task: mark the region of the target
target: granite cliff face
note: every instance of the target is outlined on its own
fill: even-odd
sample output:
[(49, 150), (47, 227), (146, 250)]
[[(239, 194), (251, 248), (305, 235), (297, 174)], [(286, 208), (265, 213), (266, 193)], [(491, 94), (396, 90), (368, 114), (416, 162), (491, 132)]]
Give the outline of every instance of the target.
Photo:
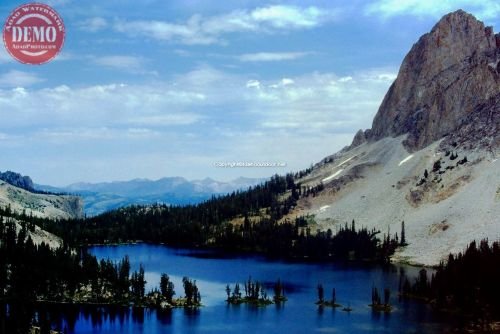
[[(397, 78), (388, 91), (373, 121), (372, 129), (356, 134), (352, 148), (367, 140), (374, 140), (408, 134), (404, 145), (411, 150), (420, 149), (448, 135), (452, 135), (468, 125), (473, 118), (477, 123), (471, 129), (479, 130), (488, 127), (498, 127), (499, 117), (497, 105), (500, 92), (500, 34), (494, 35), (492, 27), (487, 27), (470, 14), (459, 10), (443, 17), (430, 32), (422, 36), (406, 56), (400, 68)], [(489, 117), (473, 117), (473, 113), (484, 110), (486, 104), (495, 113)], [(487, 122), (482, 125), (477, 122)]]

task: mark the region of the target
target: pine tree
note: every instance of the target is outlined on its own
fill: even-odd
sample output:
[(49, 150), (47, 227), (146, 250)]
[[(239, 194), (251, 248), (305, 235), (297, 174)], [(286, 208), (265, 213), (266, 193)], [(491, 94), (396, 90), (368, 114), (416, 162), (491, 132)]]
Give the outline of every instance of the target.
[(317, 288), (318, 296), (318, 303), (323, 303), (324, 301), (324, 289), (322, 284), (318, 284)]
[(139, 280), (138, 285), (139, 289), (140, 297), (143, 298), (145, 294), (145, 286), (147, 282), (146, 282), (145, 278), (145, 274), (143, 265), (141, 263), (139, 271)]
[(389, 305), (390, 297), (390, 290), (387, 288), (385, 288), (384, 291), (384, 303), (385, 305)]
[(186, 305), (190, 306), (194, 305), (198, 305), (201, 301), (201, 295), (196, 285), (196, 281), (192, 281), (187, 277), (183, 277), (183, 284), (185, 295), (186, 301)]
[(174, 287), (174, 283), (170, 281), (170, 277), (166, 274), (162, 274), (161, 276), (160, 283), (160, 291), (162, 296), (170, 303), (172, 302), (173, 297), (175, 294)]
[(282, 301), (284, 297), (284, 286), (279, 278), (278, 280), (274, 285), (273, 289), (274, 291), (274, 295), (273, 299), (276, 301)]
[(142, 265), (140, 265), (140, 267), (139, 272), (134, 272), (130, 280), (131, 287), (131, 291), (132, 295), (137, 299), (135, 300), (140, 300), (144, 298), (145, 292), (145, 286), (146, 282), (144, 278), (144, 269)]
[(128, 256), (125, 256), (120, 262), (118, 266), (118, 282), (117, 287), (119, 291), (120, 294), (122, 295), (129, 292), (130, 284), (129, 276), (130, 272), (130, 264)]
[(233, 298), (238, 299), (242, 296), (241, 295), (239, 283), (237, 283), (236, 282), (235, 287), (233, 291)]
[(401, 239), (400, 244), (401, 246), (405, 246), (407, 245), (406, 241), (405, 230), (405, 223), (406, 222), (402, 221), (401, 226)]
[(373, 287), (372, 290), (372, 305), (375, 306), (380, 305), (381, 303), (381, 301), (379, 293), (377, 288), (375, 287)]

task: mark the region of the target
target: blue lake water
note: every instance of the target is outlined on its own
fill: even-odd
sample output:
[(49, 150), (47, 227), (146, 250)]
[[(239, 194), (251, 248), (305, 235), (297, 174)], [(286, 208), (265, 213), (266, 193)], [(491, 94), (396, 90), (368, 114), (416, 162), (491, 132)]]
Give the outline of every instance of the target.
[[(352, 264), (311, 264), (269, 260), (258, 256), (242, 256), (220, 257), (210, 252), (178, 249), (158, 245), (139, 244), (131, 245), (91, 247), (89, 251), (99, 258), (118, 260), (128, 254), (134, 271), (142, 263), (146, 269), (147, 290), (158, 286), (161, 273), (168, 273), (175, 283), (177, 296), (183, 295), (181, 279), (184, 275), (196, 280), (201, 293), (204, 306), (198, 310), (175, 309), (168, 311), (122, 309), (118, 310), (103, 308), (88, 310), (82, 308), (73, 314), (71, 321), (64, 317), (60, 320), (61, 326), (69, 328), (67, 332), (80, 334), (95, 333), (107, 334), (114, 333), (314, 333), (441, 333), (448, 327), (446, 320), (432, 312), (429, 306), (416, 302), (398, 301), (397, 294), (400, 267)], [(258, 307), (247, 305), (226, 305), (225, 284), (242, 283), (250, 277), (269, 286), (267, 294), (272, 295), (272, 284), (279, 278), (285, 282), (287, 301), (284, 305), (270, 305), (266, 307)], [(381, 290), (386, 287), (392, 290), (391, 302), (395, 310), (389, 314), (374, 313), (368, 305), (371, 300), (371, 290), (374, 285)], [(350, 305), (353, 310), (349, 313), (340, 309), (320, 308), (316, 304), (318, 282), (324, 285), (326, 299), (330, 298), (332, 287), (336, 288), (337, 302), (344, 305)], [(410, 267), (403, 267), (409, 275), (415, 275), (418, 269)]]

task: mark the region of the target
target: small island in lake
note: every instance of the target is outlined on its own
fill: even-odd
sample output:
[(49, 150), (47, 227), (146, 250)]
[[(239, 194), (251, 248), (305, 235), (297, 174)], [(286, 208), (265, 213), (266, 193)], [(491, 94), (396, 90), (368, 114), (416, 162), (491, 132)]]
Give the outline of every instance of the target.
[(284, 285), (279, 278), (273, 287), (274, 294), (272, 299), (270, 299), (264, 285), (257, 281), (253, 282), (250, 276), (247, 282), (244, 283), (244, 288), (245, 296), (242, 295), (239, 283), (236, 283), (232, 290), (229, 284), (226, 287), (226, 291), (227, 297), (226, 301), (230, 304), (237, 305), (246, 303), (257, 306), (264, 306), (286, 302), (287, 300), (284, 293)]
[(336, 303), (336, 290), (334, 287), (332, 290), (332, 299), (329, 301), (324, 299), (324, 289), (322, 284), (318, 284), (317, 288), (318, 294), (318, 300), (316, 304), (321, 307), (331, 307), (335, 308), (343, 306), (340, 304)]
[(389, 302), (390, 300), (390, 290), (387, 288), (384, 289), (384, 302), (382, 303), (378, 290), (375, 286), (372, 289), (372, 303), (368, 305), (374, 310), (372, 311), (374, 311), (387, 313), (392, 311), (392, 307)]

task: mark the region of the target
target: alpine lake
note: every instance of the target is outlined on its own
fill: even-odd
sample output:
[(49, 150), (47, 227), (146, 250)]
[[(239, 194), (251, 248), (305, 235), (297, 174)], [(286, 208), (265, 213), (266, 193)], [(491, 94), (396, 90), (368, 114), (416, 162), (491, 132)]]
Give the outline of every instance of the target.
[[(162, 245), (142, 244), (112, 246), (93, 246), (88, 250), (98, 258), (118, 261), (127, 255), (130, 259), (132, 270), (137, 270), (141, 264), (145, 267), (146, 291), (159, 287), (161, 273), (167, 273), (175, 285), (176, 297), (183, 296), (182, 278), (186, 276), (195, 280), (200, 291), (203, 306), (198, 308), (154, 309), (112, 306), (80, 305), (58, 305), (46, 306), (53, 327), (66, 333), (82, 334), (141, 333), (153, 334), (168, 333), (399, 333), (442, 333), (458, 325), (455, 319), (451, 316), (433, 311), (430, 305), (415, 300), (399, 299), (398, 294), (401, 270), (413, 280), (421, 269), (410, 266), (344, 262), (326, 263), (313, 263), (305, 261), (288, 261), (269, 259), (262, 256), (242, 254), (222, 254), (216, 251), (175, 248)], [(249, 277), (265, 286), (269, 295), (273, 295), (273, 285), (279, 278), (283, 283), (287, 302), (260, 306), (248, 304), (233, 305), (227, 303), (226, 286), (239, 283), (242, 288)], [(392, 307), (391, 312), (374, 311), (370, 306), (373, 286), (383, 292), (386, 287), (391, 291), (390, 303)], [(340, 307), (323, 307), (316, 304), (318, 298), (317, 285), (322, 283), (326, 300), (331, 298), (333, 287), (336, 292), (336, 300)]]

